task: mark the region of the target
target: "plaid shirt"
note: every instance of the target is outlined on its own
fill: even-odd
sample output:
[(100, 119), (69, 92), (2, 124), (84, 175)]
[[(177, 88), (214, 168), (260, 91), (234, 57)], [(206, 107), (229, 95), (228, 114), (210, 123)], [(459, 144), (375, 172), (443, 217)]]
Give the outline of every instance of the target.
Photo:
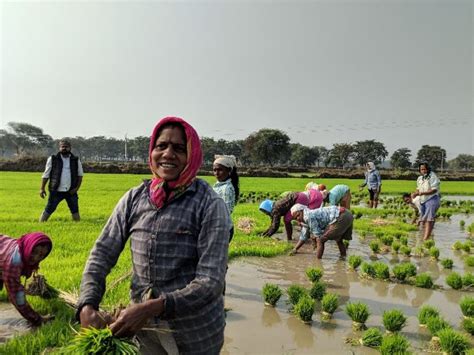
[(322, 207), (318, 209), (312, 210), (304, 210), (304, 220), (308, 225), (312, 234), (319, 237), (324, 233), (329, 225), (335, 223), (340, 213), (340, 208), (337, 206), (331, 206), (327, 207)]
[[(37, 325), (41, 324), (41, 316), (33, 310), (26, 300), (24, 288), (20, 281), (20, 277), (23, 269), (23, 265), (17, 242), (17, 240), (4, 235), (0, 235), (0, 279), (6, 287), (9, 300), (24, 318), (31, 322), (33, 325)], [(0, 284), (0, 290), (2, 287), (1, 282)]]
[(214, 191), (223, 199), (226, 204), (230, 214), (232, 214), (235, 204), (235, 190), (233, 185), (232, 184), (231, 179), (229, 179), (223, 182), (216, 182), (213, 186)]
[(186, 192), (159, 210), (149, 201), (149, 181), (127, 192), (120, 200), (91, 252), (83, 274), (80, 297), (78, 307), (89, 304), (97, 308), (104, 294), (106, 276), (115, 264), (126, 243), (130, 238), (133, 267), (133, 275), (131, 287), (131, 297), (134, 302), (143, 302), (151, 290), (154, 298), (161, 296), (165, 298), (165, 309), (160, 318), (167, 320), (174, 334), (180, 353), (206, 354), (219, 351), (223, 343), (225, 322), (222, 292), (224, 285), (227, 262), (229, 234), (231, 223), (225, 203), (206, 182), (197, 179)]

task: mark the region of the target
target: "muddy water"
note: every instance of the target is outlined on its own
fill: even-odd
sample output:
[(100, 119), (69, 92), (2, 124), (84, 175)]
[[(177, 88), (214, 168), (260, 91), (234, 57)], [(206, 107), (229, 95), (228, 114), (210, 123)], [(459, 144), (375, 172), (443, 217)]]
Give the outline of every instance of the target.
[(20, 335), (25, 333), (29, 331), (28, 323), (18, 312), (10, 303), (0, 302), (0, 343), (7, 341), (15, 335)]
[[(308, 243), (297, 256), (283, 256), (272, 258), (248, 258), (235, 260), (229, 266), (227, 277), (226, 307), (231, 308), (227, 315), (227, 324), (223, 354), (375, 354), (379, 352), (365, 347), (355, 347), (344, 343), (344, 337), (356, 337), (361, 334), (352, 331), (350, 318), (343, 312), (343, 306), (348, 300), (361, 301), (369, 305), (371, 312), (367, 325), (378, 327), (383, 330), (382, 313), (386, 310), (396, 308), (402, 310), (408, 317), (407, 325), (401, 333), (408, 337), (415, 353), (423, 353), (423, 349), (430, 337), (426, 330), (419, 328), (416, 316), (419, 307), (425, 303), (438, 307), (443, 315), (455, 328), (459, 329), (462, 314), (459, 307), (459, 300), (468, 293), (449, 289), (445, 283), (445, 278), (450, 272), (445, 270), (436, 262), (430, 261), (429, 257), (419, 258), (396, 257), (389, 254), (381, 255), (377, 258), (389, 264), (410, 260), (416, 264), (419, 272), (429, 271), (435, 283), (444, 286), (447, 290), (431, 290), (373, 280), (360, 280), (355, 272), (347, 271), (345, 262), (338, 260), (339, 253), (335, 244), (329, 241), (322, 262), (316, 259)], [(321, 322), (319, 308), (314, 313), (312, 325), (306, 325), (289, 312), (286, 303), (286, 294), (282, 297), (275, 308), (264, 306), (260, 292), (264, 284), (268, 282), (277, 284), (284, 288), (293, 283), (310, 286), (304, 271), (309, 265), (324, 268), (324, 280), (328, 285), (328, 291), (339, 294), (341, 305), (330, 322)], [(459, 226), (459, 220), (464, 219), (467, 225), (474, 221), (474, 216), (456, 215), (448, 222), (437, 223), (434, 230), (436, 243), (441, 252), (441, 258), (452, 257), (455, 266), (453, 270), (462, 273), (469, 271), (474, 272), (474, 268), (466, 268), (461, 258), (463, 252), (454, 252), (451, 247), (455, 240), (466, 240), (466, 234)], [(361, 255), (366, 259), (371, 259), (367, 244), (362, 244), (355, 233), (348, 253)], [(422, 242), (420, 233), (416, 233), (411, 240), (412, 245)]]

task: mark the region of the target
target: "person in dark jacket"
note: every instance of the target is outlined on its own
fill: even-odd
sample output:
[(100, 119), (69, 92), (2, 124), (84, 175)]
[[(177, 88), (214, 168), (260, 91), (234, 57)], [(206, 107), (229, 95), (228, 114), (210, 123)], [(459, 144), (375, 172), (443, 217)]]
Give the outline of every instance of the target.
[(59, 152), (49, 157), (46, 164), (45, 170), (42, 176), (42, 182), (40, 190), (40, 197), (44, 198), (46, 195), (45, 187), (49, 179), (49, 195), (47, 204), (39, 220), (41, 222), (45, 222), (56, 209), (59, 203), (65, 199), (72, 215), (72, 219), (76, 221), (80, 220), (78, 200), (78, 191), (81, 185), (83, 176), (83, 169), (79, 158), (71, 153), (71, 144), (68, 140), (62, 139), (59, 143)]

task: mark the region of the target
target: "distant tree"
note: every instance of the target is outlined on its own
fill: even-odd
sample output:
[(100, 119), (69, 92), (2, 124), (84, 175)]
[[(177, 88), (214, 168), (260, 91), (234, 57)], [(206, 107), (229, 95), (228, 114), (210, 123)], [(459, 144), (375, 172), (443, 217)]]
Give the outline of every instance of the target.
[(419, 151), (418, 151), (416, 160), (413, 166), (418, 167), (419, 162), (427, 162), (431, 168), (436, 169), (434, 170), (441, 168), (446, 167), (446, 150), (438, 146), (423, 145)]
[(138, 160), (144, 162), (148, 162), (148, 152), (149, 148), (150, 138), (145, 136), (139, 136), (128, 140), (128, 153), (129, 157), (133, 160)]
[(354, 154), (354, 150), (353, 145), (346, 143), (341, 143), (337, 144), (334, 144), (332, 149), (329, 152), (328, 156), (326, 160), (326, 165), (330, 164), (333, 166), (342, 168), (350, 163), (353, 158)]
[(0, 129), (0, 148), (1, 156), (9, 156), (14, 154), (17, 150), (17, 148), (14, 143), (13, 140), (12, 134), (3, 129)]
[(244, 142), (244, 150), (246, 154), (252, 162), (257, 164), (264, 163), (272, 166), (278, 163), (283, 163), (287, 162), (291, 153), (290, 150), (290, 139), (287, 134), (282, 131), (274, 129), (261, 129), (247, 137)]
[(299, 144), (291, 144), (291, 155), (290, 159), (291, 163), (305, 168), (315, 163), (317, 157), (315, 154), (313, 149), (303, 145)]
[(314, 146), (316, 147), (312, 147), (312, 149), (316, 158), (315, 157), (318, 168), (320, 165), (320, 163), (324, 163), (328, 157), (329, 151), (326, 147), (322, 146)]
[(390, 162), (392, 167), (396, 169), (407, 169), (411, 167), (410, 157), (411, 155), (411, 150), (407, 148), (400, 148), (395, 151), (390, 158)]
[(368, 162), (374, 162), (375, 164), (379, 164), (384, 161), (388, 154), (388, 153), (383, 143), (372, 140), (366, 140), (364, 141), (358, 141), (353, 145), (354, 153), (354, 158), (355, 162), (361, 166), (365, 165)]
[(31, 124), (19, 122), (10, 122), (7, 124), (8, 130), (3, 130), (3, 136), (14, 146), (17, 155), (28, 152), (29, 153), (43, 153), (50, 150), (53, 144), (53, 140), (51, 136), (44, 133), (42, 129)]
[(472, 155), (464, 154), (460, 154), (455, 158), (449, 161), (448, 164), (450, 168), (457, 170), (470, 170), (474, 169), (474, 156)]

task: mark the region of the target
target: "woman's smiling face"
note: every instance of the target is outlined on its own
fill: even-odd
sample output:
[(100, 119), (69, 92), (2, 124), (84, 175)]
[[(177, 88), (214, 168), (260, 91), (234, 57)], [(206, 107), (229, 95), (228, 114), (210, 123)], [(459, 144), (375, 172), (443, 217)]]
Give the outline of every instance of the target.
[(183, 128), (179, 126), (173, 126), (169, 125), (164, 127), (159, 134), (152, 152), (151, 157), (152, 169), (158, 176), (166, 181), (171, 181), (176, 180), (187, 165), (187, 149), (185, 133)]

